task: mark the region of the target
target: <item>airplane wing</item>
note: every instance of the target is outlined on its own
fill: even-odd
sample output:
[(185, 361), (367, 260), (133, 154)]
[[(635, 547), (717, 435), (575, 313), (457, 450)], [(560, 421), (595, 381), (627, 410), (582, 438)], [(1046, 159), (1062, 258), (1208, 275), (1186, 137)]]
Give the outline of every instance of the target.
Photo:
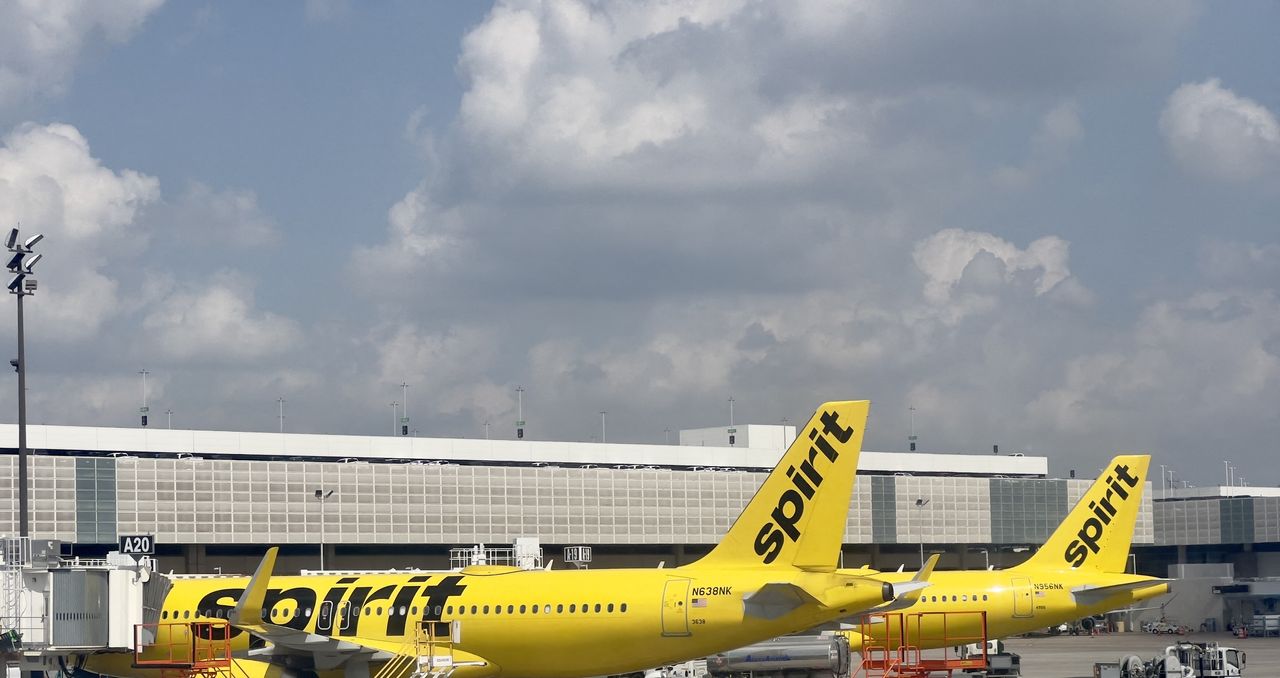
[[(368, 676), (368, 662), (384, 662), (407, 658), (403, 651), (407, 645), (402, 641), (378, 640), (365, 638), (339, 639), (265, 622), (263, 606), (278, 553), (278, 547), (271, 547), (267, 552), (228, 617), (229, 623), (271, 643), (273, 647), (250, 650), (250, 656), (263, 655), (279, 655), (283, 649), (285, 653), (306, 655), (312, 659), (318, 670), (329, 670), (345, 664), (361, 666), (361, 670), (345, 672), (355, 676)], [(451, 647), (450, 655), (425, 658), (439, 667), (443, 661), (454, 667), (497, 667), (480, 657)]]
[(1106, 586), (1093, 586), (1087, 585), (1076, 587), (1071, 590), (1073, 597), (1080, 603), (1092, 603), (1122, 592), (1142, 589), (1166, 584), (1169, 580), (1165, 579), (1152, 578), (1150, 579)]

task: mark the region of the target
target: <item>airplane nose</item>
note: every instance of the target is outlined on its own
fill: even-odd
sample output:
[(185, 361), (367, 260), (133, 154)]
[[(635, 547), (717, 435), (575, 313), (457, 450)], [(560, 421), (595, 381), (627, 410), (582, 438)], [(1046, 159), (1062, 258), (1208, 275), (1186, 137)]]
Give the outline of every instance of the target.
[(893, 584), (886, 582), (882, 584), (882, 594), (883, 600), (887, 602), (892, 601), (895, 597)]

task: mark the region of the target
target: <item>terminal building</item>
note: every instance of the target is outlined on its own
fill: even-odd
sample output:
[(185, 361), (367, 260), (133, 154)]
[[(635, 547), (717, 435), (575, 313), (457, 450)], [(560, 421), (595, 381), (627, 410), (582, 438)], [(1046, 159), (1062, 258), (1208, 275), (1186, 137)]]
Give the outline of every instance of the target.
[[(329, 569), (447, 567), (450, 549), (477, 544), (508, 545), (521, 536), (539, 539), (547, 560), (562, 560), (564, 547), (590, 546), (595, 566), (682, 564), (698, 557), (719, 540), (796, 434), (794, 426), (739, 426), (681, 431), (679, 445), (657, 445), (48, 426), (28, 426), (32, 538), (59, 540), (67, 555), (99, 555), (114, 547), (121, 535), (154, 535), (161, 572), (250, 572), (266, 546), (282, 545), (281, 572), (318, 568), (321, 552)], [(845, 565), (890, 569), (919, 567), (924, 553), (942, 552), (944, 569), (1014, 565), (1045, 540), (1091, 483), (1089, 479), (1050, 479), (1046, 458), (1019, 455), (894, 453), (863, 452), (846, 534)], [(0, 534), (17, 534), (16, 425), (0, 425), (0, 494)], [(1137, 526), (1135, 545), (1157, 546), (1151, 491), (1147, 488)]]
[[(744, 425), (680, 431), (679, 445), (661, 445), (48, 426), (28, 426), (32, 540), (46, 540), (64, 556), (102, 557), (127, 535), (154, 536), (158, 571), (181, 573), (250, 573), (268, 546), (282, 546), (278, 570), (448, 568), (456, 549), (478, 546), (540, 545), (539, 561), (558, 561), (556, 567), (674, 566), (692, 561), (718, 542), (796, 434), (795, 427)], [(844, 565), (915, 569), (928, 553), (941, 552), (940, 569), (1008, 567), (1021, 562), (1050, 535), (1093, 480), (1049, 478), (1047, 458), (1020, 455), (899, 453), (863, 452), (845, 536)], [(1155, 613), (1193, 624), (1245, 620), (1280, 611), (1280, 488), (1229, 487), (1153, 488), (1148, 481), (1136, 527), (1130, 570), (1143, 574), (1178, 578), (1173, 596)], [(16, 425), (0, 425), (0, 536), (18, 533)]]

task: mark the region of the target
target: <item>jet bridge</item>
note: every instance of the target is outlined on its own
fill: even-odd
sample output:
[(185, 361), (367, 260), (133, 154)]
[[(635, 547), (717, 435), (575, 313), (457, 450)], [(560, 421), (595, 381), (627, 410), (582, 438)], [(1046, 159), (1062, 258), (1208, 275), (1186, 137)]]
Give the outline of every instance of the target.
[(155, 629), (160, 610), (171, 584), (168, 578), (153, 571), (151, 558), (136, 558), (114, 552), (101, 559), (62, 558), (61, 543), (55, 540), (35, 540), (25, 537), (0, 538), (0, 650), (8, 666), (17, 663), (23, 672), (51, 669), (65, 655), (107, 651), (132, 652), (135, 646), (134, 625)]

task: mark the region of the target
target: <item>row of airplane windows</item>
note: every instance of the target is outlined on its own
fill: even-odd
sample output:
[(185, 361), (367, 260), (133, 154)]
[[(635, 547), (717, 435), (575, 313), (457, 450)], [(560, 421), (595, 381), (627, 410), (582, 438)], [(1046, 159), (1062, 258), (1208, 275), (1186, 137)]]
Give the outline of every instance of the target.
[[(469, 615), (504, 615), (503, 605), (487, 605), (436, 606), (434, 612), (437, 617), (443, 614), (463, 616)], [(567, 605), (567, 614), (612, 613), (627, 613), (628, 603), (585, 603), (580, 605), (573, 603)], [(161, 619), (187, 619), (204, 617), (225, 618), (229, 611), (222, 609), (209, 610), (188, 610), (178, 611), (162, 610)], [(420, 609), (416, 606), (408, 607), (404, 606), (384, 608), (380, 606), (364, 606), (363, 615), (380, 616), (384, 614), (391, 616), (417, 616)], [(506, 605), (504, 614), (553, 614), (552, 604)], [(264, 611), (263, 618), (270, 618), (277, 621), (284, 621), (295, 616), (301, 611), (302, 616), (309, 618), (314, 613), (311, 607), (303, 609), (272, 609), (269, 614)], [(566, 604), (555, 604), (554, 614), (566, 614)], [(422, 611), (425, 615), (429, 610), (423, 607)], [(361, 616), (358, 608), (355, 616)]]
[[(967, 602), (971, 600), (975, 602), (979, 601), (979, 594), (973, 594), (971, 598), (968, 594), (962, 594), (958, 595), (952, 594), (949, 598), (949, 602)], [(920, 602), (939, 602), (939, 596), (935, 595), (921, 595)], [(988, 601), (988, 594), (981, 594), (981, 601)], [(948, 602), (948, 595), (941, 595), (941, 602)]]

